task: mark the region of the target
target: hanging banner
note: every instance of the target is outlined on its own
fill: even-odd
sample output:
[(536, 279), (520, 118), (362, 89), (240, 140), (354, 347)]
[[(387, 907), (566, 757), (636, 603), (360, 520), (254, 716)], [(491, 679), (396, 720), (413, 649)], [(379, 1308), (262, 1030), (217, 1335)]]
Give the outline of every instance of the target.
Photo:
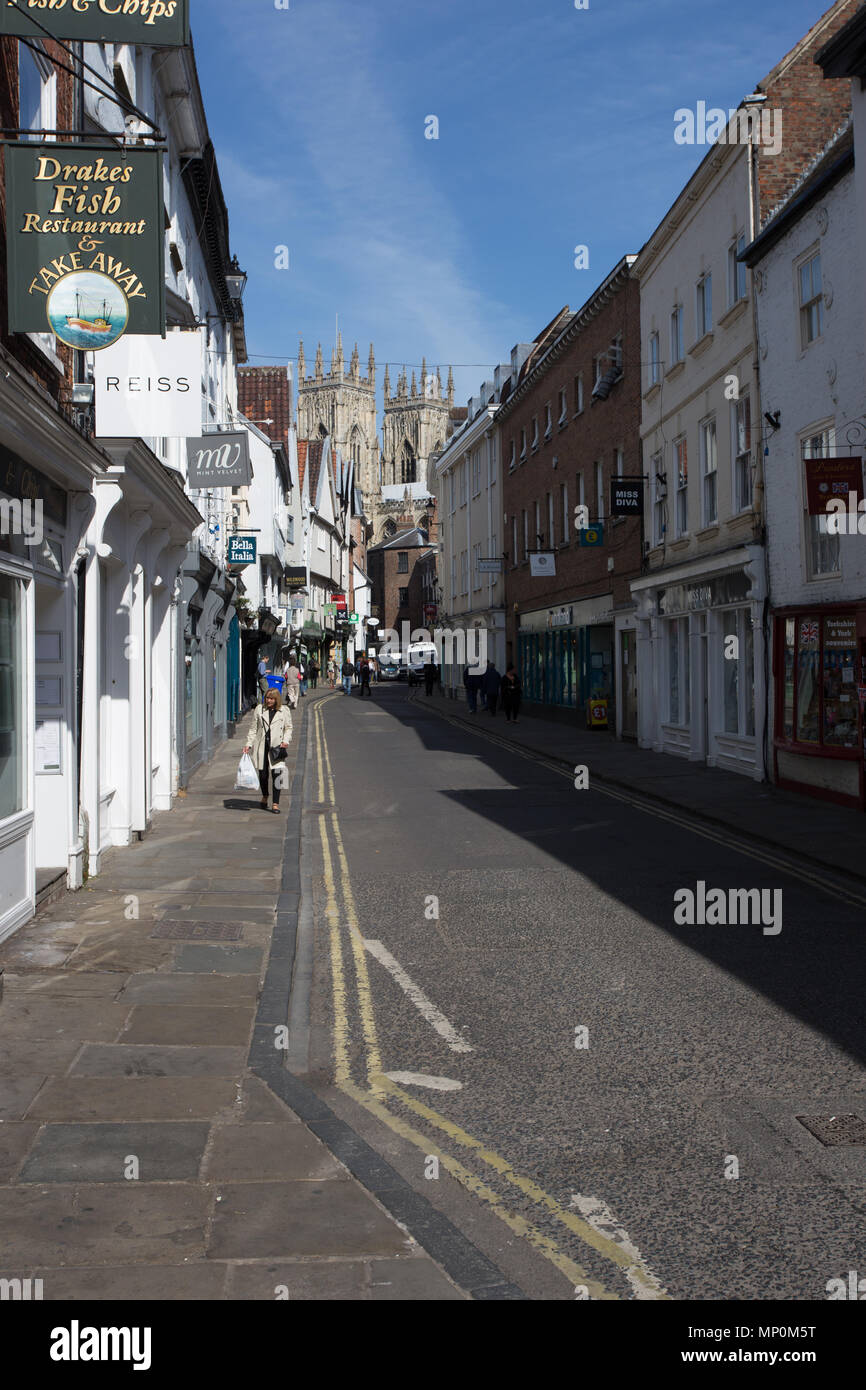
[(50, 9), (46, 0), (0, 0), (0, 34), (36, 39), (45, 38), (45, 29), (56, 39), (150, 45), (164, 47), (188, 45), (190, 39), (189, 0), (50, 0)]
[(247, 431), (233, 432), (218, 432), (187, 439), (188, 483), (191, 488), (230, 488), (248, 486), (252, 480)]
[(104, 438), (200, 437), (202, 429), (202, 340), (198, 331), (169, 333), (165, 339), (128, 335), (95, 358), (94, 371), (96, 436)]
[(840, 456), (835, 458), (825, 457), (805, 459), (808, 511), (810, 515), (827, 515), (827, 502), (834, 499), (841, 499), (847, 503), (849, 492), (859, 498), (863, 496), (862, 473), (862, 459), (855, 456)]
[(6, 145), (8, 311), (10, 332), (52, 332), (64, 344), (85, 351), (99, 351), (113, 345), (124, 333), (165, 335), (164, 219), (162, 193), (162, 152), (154, 150), (121, 151), (116, 148), (21, 143)]
[(617, 476), (610, 479), (610, 515), (615, 516), (641, 516), (643, 509), (643, 477), (635, 477)]

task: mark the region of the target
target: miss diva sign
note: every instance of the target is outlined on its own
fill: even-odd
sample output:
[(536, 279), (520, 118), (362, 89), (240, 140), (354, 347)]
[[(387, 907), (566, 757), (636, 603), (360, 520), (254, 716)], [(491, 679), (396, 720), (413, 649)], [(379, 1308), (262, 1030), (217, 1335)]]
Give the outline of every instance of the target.
[(40, 145), (21, 143), (6, 145), (8, 298), (10, 332), (53, 332), (62, 343), (81, 350), (96, 351), (114, 344), (124, 333), (165, 335), (165, 290), (163, 269), (162, 152), (155, 150), (120, 151), (116, 147)]

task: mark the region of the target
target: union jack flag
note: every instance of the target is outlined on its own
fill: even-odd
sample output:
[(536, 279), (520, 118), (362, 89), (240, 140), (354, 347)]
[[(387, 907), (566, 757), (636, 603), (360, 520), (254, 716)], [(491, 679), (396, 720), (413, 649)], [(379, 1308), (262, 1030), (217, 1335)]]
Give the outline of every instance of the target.
[(800, 634), (800, 644), (817, 644), (819, 636), (819, 626), (817, 621), (805, 621), (801, 623)]

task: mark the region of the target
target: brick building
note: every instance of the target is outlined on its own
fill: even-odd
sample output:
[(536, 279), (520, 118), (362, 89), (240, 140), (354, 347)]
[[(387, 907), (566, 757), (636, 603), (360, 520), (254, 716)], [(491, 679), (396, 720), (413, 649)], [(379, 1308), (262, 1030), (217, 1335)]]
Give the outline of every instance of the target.
[(387, 629), (392, 629), (402, 636), (402, 623), (408, 623), (411, 631), (431, 626), (424, 613), (425, 602), (429, 602), (429, 575), (422, 564), (436, 553), (435, 536), (407, 524), (389, 539), (367, 550), (368, 572), (372, 588), (372, 604), (379, 617), (379, 637)]
[[(634, 256), (625, 256), (578, 312), (563, 311), (539, 338), (509, 395), (495, 415), (502, 463), (506, 566), (507, 660), (517, 663), (527, 701), (583, 716), (589, 701), (608, 700), (609, 727), (630, 737), (636, 733), (636, 707), (633, 606), (629, 586), (641, 566), (641, 519), (609, 516), (610, 482), (615, 475), (640, 475), (640, 312), (638, 286), (630, 274)], [(530, 553), (548, 556), (543, 573), (532, 575)], [(576, 521), (591, 523), (577, 530)]]

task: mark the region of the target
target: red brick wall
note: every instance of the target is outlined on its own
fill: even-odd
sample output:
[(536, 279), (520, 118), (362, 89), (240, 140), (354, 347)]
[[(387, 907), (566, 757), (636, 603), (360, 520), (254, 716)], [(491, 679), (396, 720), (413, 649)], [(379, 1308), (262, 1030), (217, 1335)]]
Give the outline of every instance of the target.
[[(401, 623), (408, 622), (413, 630), (425, 626), (423, 611), (423, 573), (419, 562), (429, 548), (425, 547), (407, 548), (408, 558), (408, 570), (405, 574), (398, 571), (399, 546), (392, 549), (373, 549), (368, 552), (368, 571), (372, 584), (372, 604), (379, 607), (379, 630), (390, 628), (401, 634)], [(408, 602), (402, 606), (399, 599), (399, 588), (408, 588)]]
[[(46, 391), (65, 406), (72, 379), (73, 351), (58, 343), (56, 349), (58, 356), (64, 364), (65, 371), (63, 380), (24, 334), (9, 334), (8, 328), (6, 213), (5, 153), (0, 145), (0, 343)], [(0, 39), (0, 125), (9, 132), (19, 126), (18, 95), (18, 40), (5, 37)], [(72, 129), (74, 81), (71, 75), (57, 68), (57, 127), (65, 130)], [(56, 57), (68, 64), (70, 59), (59, 44), (46, 39), (45, 48), (49, 57)]]
[(862, 5), (863, 0), (838, 0), (818, 23), (817, 30), (782, 72), (773, 72), (759, 87), (769, 96), (765, 108), (780, 108), (782, 112), (781, 152), (774, 156), (762, 151), (758, 143), (757, 168), (759, 215), (761, 225), (796, 183), (807, 166), (816, 158), (851, 110), (850, 79), (824, 79), (821, 68), (815, 63), (815, 55)]
[[(629, 279), (557, 360), (553, 362), (500, 425), (505, 523), (507, 638), (510, 656), (516, 655), (517, 611), (533, 610), (612, 592), (614, 604), (629, 600), (629, 581), (640, 573), (640, 518), (609, 519), (609, 478), (616, 472), (616, 448), (623, 449), (623, 474), (642, 474), (640, 458), (640, 319), (638, 282)], [(530, 549), (536, 548), (534, 502), (541, 502), (541, 528), (548, 548), (547, 492), (554, 494), (556, 577), (534, 579), (522, 557), (522, 509), (529, 512)], [(574, 526), (574, 509), (578, 502), (576, 473), (584, 472), (584, 498), (593, 522), (597, 517), (594, 483), (594, 462), (603, 462), (605, 526), (604, 546), (597, 548), (581, 547)], [(621, 331), (623, 346), (623, 376), (606, 401), (591, 402), (593, 356), (606, 351)], [(568, 543), (560, 545), (561, 510), (560, 485), (567, 482), (571, 520)], [(527, 430), (527, 461), (509, 472), (510, 446), (512, 438), (520, 455), (520, 432)], [(566, 426), (558, 426), (558, 392), (563, 386), (567, 389), (568, 411)], [(576, 418), (575, 377), (582, 371), (584, 382), (584, 412)], [(553, 406), (553, 435), (543, 443), (546, 402)], [(512, 516), (518, 517), (519, 564), (513, 565)], [(538, 415), (541, 446), (531, 453), (532, 417)], [(608, 559), (614, 557), (614, 573), (608, 573)]]

